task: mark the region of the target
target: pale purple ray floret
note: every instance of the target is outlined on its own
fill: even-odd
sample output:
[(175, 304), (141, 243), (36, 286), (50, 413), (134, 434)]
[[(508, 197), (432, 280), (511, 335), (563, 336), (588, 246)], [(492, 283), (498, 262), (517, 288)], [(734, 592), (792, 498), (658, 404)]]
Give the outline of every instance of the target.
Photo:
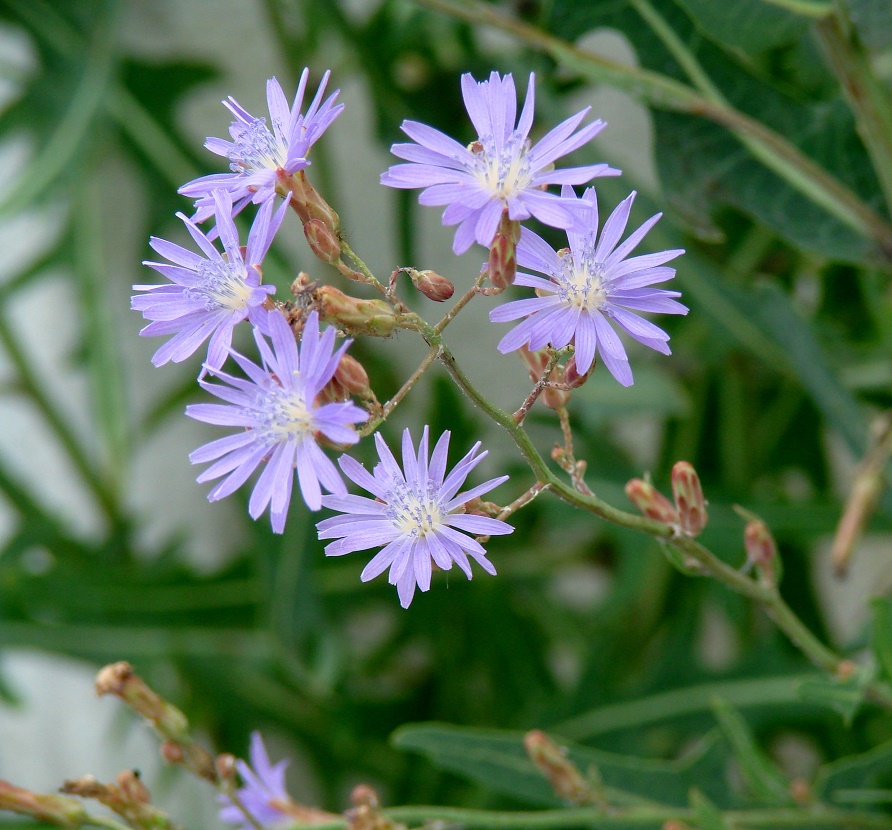
[(315, 96), (305, 113), (300, 113), (310, 72), (306, 67), (301, 74), (296, 95), (290, 109), (279, 82), (274, 78), (267, 80), (267, 99), (272, 131), (265, 118), (253, 116), (241, 107), (231, 96), (223, 103), (235, 117), (229, 130), (232, 141), (213, 137), (208, 138), (205, 145), (210, 151), (229, 160), (231, 172), (204, 176), (187, 183), (178, 190), (180, 194), (196, 199), (194, 221), (203, 222), (214, 213), (210, 194), (216, 189), (224, 188), (231, 194), (234, 214), (239, 213), (249, 201), (257, 204), (275, 197), (278, 171), (293, 174), (307, 167), (310, 163), (307, 158), (310, 149), (345, 107), (336, 103), (339, 89), (323, 101), (324, 92), (331, 73), (325, 72)]
[(463, 101), (479, 138), (466, 147), (432, 127), (413, 121), (404, 121), (401, 128), (415, 143), (394, 143), (391, 153), (411, 163), (393, 166), (381, 176), (381, 184), (404, 189), (424, 188), (418, 202), (431, 206), (445, 206), (443, 225), (458, 225), (452, 246), (456, 255), (467, 251), (473, 242), (490, 247), (505, 208), (510, 219), (521, 221), (533, 216), (548, 226), (565, 229), (573, 225), (573, 215), (559, 195), (543, 190), (547, 185), (584, 184), (596, 177), (620, 174), (606, 163), (555, 170), (553, 162), (587, 144), (606, 124), (598, 119), (575, 132), (591, 108), (586, 108), (555, 127), (533, 146), (529, 138), (534, 112), (534, 74), (530, 75), (526, 99), (515, 127), (517, 103), (513, 77), (492, 72), (488, 80), (477, 83), (469, 73), (461, 77)]
[(426, 425), (416, 453), (409, 429), (404, 430), (402, 441), (402, 470), (380, 434), (376, 433), (375, 439), (380, 461), (371, 474), (358, 462), (346, 455), (338, 459), (342, 469), (350, 479), (373, 495), (375, 499), (352, 495), (322, 496), (323, 505), (344, 514), (320, 521), (317, 526), (320, 539), (337, 539), (325, 547), (325, 555), (336, 556), (380, 546), (384, 547), (361, 572), (361, 581), (369, 581), (389, 568), (389, 583), (397, 586), (401, 606), (408, 608), (417, 587), (424, 592), (430, 589), (433, 561), (441, 570), (450, 570), (454, 562), (471, 579), (469, 556), (491, 575), (497, 573), (482, 546), (472, 535), (501, 535), (513, 532), (511, 525), (494, 518), (465, 513), (463, 505), (502, 484), (509, 476), (501, 476), (459, 493), (469, 474), (488, 453), (479, 451), (479, 441), (447, 476), (446, 469), (450, 432), (443, 432), (429, 460), (429, 430)]
[(170, 263), (143, 262), (172, 281), (161, 285), (134, 285), (132, 289), (145, 293), (133, 296), (130, 308), (140, 311), (150, 323), (139, 332), (143, 336), (173, 335), (152, 357), (155, 366), (186, 360), (210, 337), (205, 366), (210, 369), (220, 369), (228, 355), (234, 326), (247, 318), (256, 323), (264, 313), (263, 305), (276, 288), (261, 284), (260, 266), (284, 217), (287, 202), (273, 215), (273, 202), (263, 205), (255, 217), (243, 255), (236, 228), (231, 217), (231, 202), (228, 192), (217, 190), (212, 195), (217, 213), (217, 227), (224, 249), (222, 254), (188, 217), (178, 214), (203, 255), (188, 250), (174, 243), (153, 237), (150, 246)]
[(317, 312), (312, 312), (305, 322), (299, 350), (289, 324), (278, 310), (270, 311), (263, 329), (269, 332), (269, 344), (260, 327), (255, 328), (255, 339), (263, 361), (261, 367), (236, 352), (230, 352), (248, 379), (238, 378), (216, 370), (213, 374), (228, 385), (200, 381), (203, 388), (227, 403), (189, 405), (186, 414), (200, 421), (239, 429), (236, 433), (210, 442), (189, 455), (192, 463), (215, 462), (198, 477), (199, 483), (224, 477), (207, 496), (213, 502), (232, 494), (265, 461), (265, 466), (254, 487), (249, 502), (249, 514), (256, 520), (269, 506), (273, 531), (283, 533), (295, 474), (304, 500), (311, 510), (321, 509), (321, 488), (344, 497), (347, 492), (339, 472), (317, 443), (317, 433), (335, 444), (353, 445), (359, 439), (352, 425), (365, 421), (369, 415), (353, 402), (316, 403), (316, 397), (333, 376), (350, 340), (334, 351), (335, 331), (331, 327), (320, 334)]
[[(273, 804), (286, 804), (291, 800), (285, 788), (285, 771), (289, 763), (287, 759), (271, 764), (260, 733), (256, 731), (252, 733), (249, 753), (250, 757), (250, 765), (239, 759), (236, 764), (240, 776), (244, 785), (235, 792), (249, 814), (265, 827), (284, 822), (291, 824), (295, 820)], [(220, 821), (241, 826), (241, 830), (253, 830), (243, 811), (233, 803), (231, 799), (222, 794), (217, 797), (222, 806), (219, 812)]]
[[(577, 369), (581, 376), (589, 371), (598, 353), (611, 374), (625, 387), (633, 384), (633, 376), (624, 346), (610, 324), (616, 324), (637, 341), (664, 354), (670, 354), (668, 333), (633, 312), (637, 311), (686, 315), (688, 308), (675, 300), (681, 293), (651, 287), (675, 277), (675, 269), (664, 264), (684, 253), (682, 248), (629, 257), (662, 214), (655, 214), (618, 245), (626, 228), (635, 192), (620, 203), (607, 220), (598, 238), (598, 208), (595, 189), (588, 188), (579, 203), (580, 228), (588, 228), (584, 233), (568, 232), (569, 248), (556, 252), (544, 239), (524, 228), (517, 246), (517, 265), (548, 275), (548, 279), (518, 272), (515, 284), (534, 288), (539, 296), (506, 303), (489, 313), (495, 323), (527, 318), (503, 337), (498, 346), (501, 352), (508, 353), (526, 344), (534, 352), (550, 344), (558, 349), (574, 344)], [(567, 197), (572, 196), (572, 188), (564, 187), (562, 193)]]

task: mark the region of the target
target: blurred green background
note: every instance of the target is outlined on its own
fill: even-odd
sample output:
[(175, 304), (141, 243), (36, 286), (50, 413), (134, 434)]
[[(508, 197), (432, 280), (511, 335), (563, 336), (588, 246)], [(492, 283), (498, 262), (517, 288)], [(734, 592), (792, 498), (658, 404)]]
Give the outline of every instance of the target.
[[(726, 103), (788, 141), (885, 223), (882, 185), (827, 57), (817, 17), (765, 2), (520, 0), (493, 5), (506, 14), (632, 69), (616, 78), (583, 61), (562, 60), (513, 35), (403, 0), (78, 0), (1, 0), (0, 5), (0, 241), (0, 695), (0, 776), (41, 789), (91, 769), (56, 767), (123, 751), (130, 721), (119, 713), (90, 735), (78, 709), (91, 668), (124, 658), (179, 705), (212, 746), (244, 754), (251, 729), (262, 728), (276, 756), (295, 755), (294, 795), (337, 811), (358, 780), (378, 786), (385, 801), (517, 806), (524, 792), (488, 787), (442, 771), (388, 741), (395, 728), (421, 720), (519, 731), (539, 727), (603, 750), (672, 759), (714, 732), (713, 695), (734, 703), (787, 776), (811, 779), (820, 763), (867, 750), (892, 736), (890, 717), (867, 706), (847, 725), (832, 707), (800, 699), (798, 683), (814, 671), (761, 611), (717, 585), (676, 573), (650, 538), (610, 526), (544, 496), (516, 516), (516, 533), (488, 544), (499, 577), (441, 575), (403, 612), (386, 580), (360, 584), (364, 554), (326, 561), (307, 510), (295, 503), (283, 537), (247, 517), (245, 492), (210, 506), (186, 455), (217, 434), (183, 417), (185, 403), (203, 399), (194, 381), (200, 361), (153, 370), (148, 360), (159, 342), (138, 339), (141, 319), (128, 309), (131, 284), (150, 282), (148, 236), (182, 240), (180, 184), (221, 168), (201, 142), (229, 128), (221, 99), (231, 94), (252, 113), (265, 114), (264, 81), (275, 74), (288, 92), (306, 65), (316, 81), (328, 67), (347, 109), (312, 152), (311, 179), (341, 214), (351, 244), (380, 277), (400, 264), (433, 268), (464, 286), (479, 272), (482, 251), (455, 259), (437, 211), (419, 208), (414, 195), (377, 186), (403, 117), (429, 122), (465, 142), (473, 139), (458, 93), (460, 73), (537, 72), (537, 134), (586, 105), (610, 126), (575, 162), (609, 161), (625, 175), (597, 183), (602, 205), (610, 207), (638, 188), (633, 222), (664, 210), (646, 250), (684, 246), (676, 281), (690, 316), (663, 321), (672, 334), (673, 357), (631, 348), (636, 385), (625, 391), (600, 371), (571, 401), (578, 456), (588, 461), (588, 482), (600, 496), (627, 509), (622, 484), (647, 470), (665, 491), (674, 460), (696, 464), (711, 506), (704, 542), (732, 565), (743, 563), (742, 524), (731, 505), (741, 503), (767, 520), (781, 546), (785, 597), (819, 637), (852, 654), (866, 647), (867, 600), (892, 588), (887, 497), (842, 582), (831, 575), (826, 556), (855, 463), (868, 449), (870, 419), (892, 404), (890, 265), (875, 241), (754, 157), (724, 126), (667, 107), (659, 99), (633, 67), (697, 88), (697, 66)], [(383, 430), (390, 439), (407, 426), (453, 430), (456, 458), (480, 437), (492, 451), (485, 471), (513, 474), (498, 495), (507, 502), (533, 482), (516, 452), (435, 369)], [(497, 299), (480, 299), (448, 331), (459, 358), (500, 405), (516, 408), (528, 388), (521, 363), (493, 349), (504, 330), (485, 319)], [(892, 69), (892, 11), (886, 2), (849, 3), (861, 54), (886, 92)], [(425, 351), (405, 333), (388, 341), (356, 342), (380, 400), (390, 397)], [(296, 221), (288, 225), (264, 272), (283, 300), (298, 269), (346, 287), (308, 251)], [(529, 428), (544, 455), (560, 435), (553, 412), (536, 409)], [(412, 299), (419, 310), (436, 320), (434, 304)]]

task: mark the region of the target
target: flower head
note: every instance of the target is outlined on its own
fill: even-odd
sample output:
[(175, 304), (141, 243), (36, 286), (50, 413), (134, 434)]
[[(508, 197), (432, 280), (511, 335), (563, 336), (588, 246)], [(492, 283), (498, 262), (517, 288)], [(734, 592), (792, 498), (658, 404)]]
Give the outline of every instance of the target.
[(256, 520), (269, 505), (273, 530), (280, 534), (284, 529), (295, 471), (305, 503), (314, 511), (321, 507), (321, 486), (334, 494), (347, 495), (338, 470), (317, 444), (317, 435), (339, 444), (355, 444), (359, 439), (351, 425), (367, 420), (367, 412), (351, 402), (316, 403), (317, 395), (332, 378), (350, 341), (333, 352), (336, 332), (330, 328), (320, 334), (316, 311), (306, 319), (299, 350), (291, 329), (283, 314), (268, 311), (266, 326), (272, 347), (257, 327), (254, 335), (264, 363), (261, 367), (233, 351), (232, 355), (249, 379), (240, 379), (218, 371), (213, 373), (228, 385), (201, 382), (201, 386), (227, 404), (198, 404), (187, 407), (187, 416), (209, 423), (238, 428), (237, 433), (215, 440), (190, 454), (191, 463), (215, 462), (198, 477), (199, 483), (223, 477), (207, 497), (213, 502), (231, 494), (246, 481), (262, 461), (267, 461), (249, 500), (249, 514)]
[(173, 335), (152, 357), (154, 365), (183, 361), (210, 337), (206, 367), (219, 370), (228, 355), (234, 326), (246, 318), (257, 319), (258, 314), (266, 314), (261, 307), (276, 288), (260, 284), (260, 266), (283, 219), (287, 202), (272, 216), (272, 202), (262, 207), (256, 216), (243, 254), (231, 215), (231, 201), (228, 193), (217, 189), (212, 195), (217, 215), (217, 226), (224, 248), (222, 255), (190, 219), (178, 213), (204, 257), (171, 242), (153, 237), (149, 243), (155, 251), (167, 259), (169, 263), (143, 262), (170, 280), (169, 284), (132, 286), (134, 290), (146, 293), (132, 297), (131, 308), (142, 312), (145, 319), (152, 321), (139, 332), (143, 336)]
[(454, 561), (471, 580), (470, 556), (490, 574), (497, 572), (479, 542), (467, 534), (501, 535), (513, 532), (513, 528), (501, 520), (462, 512), (466, 503), (496, 487), (509, 477), (501, 476), (459, 493), (468, 475), (488, 453), (479, 451), (480, 442), (446, 475), (447, 455), (450, 433), (444, 431), (428, 460), (428, 427), (425, 428), (416, 454), (409, 430), (404, 430), (402, 444), (403, 471), (379, 434), (374, 435), (380, 460), (371, 474), (350, 456), (342, 456), (338, 461), (347, 477), (375, 496), (375, 500), (353, 495), (323, 496), (323, 505), (345, 514), (324, 520), (317, 525), (320, 539), (337, 539), (326, 546), (325, 555), (335, 556), (384, 545), (383, 549), (370, 561), (361, 574), (361, 581), (371, 580), (389, 567), (389, 583), (397, 586), (401, 604), (405, 609), (411, 603), (416, 586), (423, 591), (429, 590), (432, 572), (431, 560), (442, 570), (450, 570)]
[(344, 108), (335, 102), (340, 90), (321, 100), (331, 72), (326, 71), (315, 96), (304, 115), (301, 109), (310, 71), (306, 67), (302, 72), (295, 98), (290, 109), (279, 82), (274, 78), (267, 80), (267, 98), (272, 130), (264, 118), (253, 117), (230, 96), (223, 104), (236, 116), (230, 127), (231, 142), (220, 138), (209, 137), (205, 145), (210, 151), (229, 159), (231, 172), (200, 177), (181, 187), (179, 193), (196, 199), (195, 221), (203, 222), (214, 212), (210, 195), (214, 189), (223, 188), (231, 194), (235, 215), (249, 202), (260, 203), (272, 199), (276, 192), (277, 177), (280, 170), (289, 175), (305, 168), (310, 164), (306, 157), (310, 149)]
[[(287, 759), (271, 764), (260, 733), (256, 731), (252, 733), (249, 753), (251, 762), (250, 766), (242, 760), (237, 760), (237, 768), (244, 784), (235, 793), (249, 814), (265, 827), (283, 821), (293, 822), (288, 813), (274, 806), (276, 803), (285, 804), (290, 803), (290, 798), (285, 788), (285, 771), (289, 763)], [(219, 812), (220, 819), (227, 823), (241, 825), (242, 830), (253, 830), (242, 811), (226, 795), (218, 795), (218, 801), (224, 805)]]
[(588, 113), (589, 107), (561, 123), (533, 146), (529, 137), (534, 111), (534, 74), (530, 75), (527, 94), (520, 117), (515, 126), (517, 103), (513, 77), (492, 72), (488, 81), (476, 82), (470, 74), (463, 74), (461, 81), (464, 103), (479, 138), (466, 148), (436, 129), (414, 121), (404, 121), (401, 128), (416, 143), (394, 144), (390, 151), (411, 163), (393, 166), (381, 176), (381, 184), (404, 189), (425, 188), (418, 199), (422, 205), (447, 206), (442, 218), (445, 225), (458, 225), (452, 247), (457, 255), (466, 251), (474, 241), (489, 248), (505, 208), (511, 220), (524, 220), (534, 216), (549, 227), (568, 228), (574, 223), (573, 215), (560, 196), (543, 191), (544, 186), (555, 184), (583, 184), (598, 176), (617, 175), (621, 172), (603, 164), (555, 170), (552, 163), (587, 143), (606, 125), (598, 119), (573, 134)]
[[(558, 350), (573, 342), (578, 375), (589, 372), (598, 351), (609, 372), (624, 386), (632, 385), (633, 377), (625, 350), (610, 323), (616, 324), (636, 340), (664, 354), (669, 354), (669, 335), (633, 311), (686, 314), (688, 309), (674, 299), (681, 293), (650, 287), (673, 278), (676, 269), (664, 265), (684, 252), (680, 249), (628, 257), (662, 215), (652, 217), (619, 244), (626, 227), (635, 192), (619, 204), (607, 220), (598, 239), (598, 208), (594, 188), (588, 188), (579, 203), (580, 227), (588, 228), (584, 233), (568, 232), (569, 248), (557, 252), (536, 234), (524, 228), (517, 248), (518, 264), (547, 275), (548, 280), (528, 274), (518, 274), (516, 284), (535, 288), (540, 296), (506, 303), (490, 312), (491, 321), (503, 322), (527, 318), (502, 338), (498, 348), (505, 354), (527, 344), (533, 352), (550, 344)], [(572, 188), (566, 186), (561, 193), (568, 198), (572, 194)]]

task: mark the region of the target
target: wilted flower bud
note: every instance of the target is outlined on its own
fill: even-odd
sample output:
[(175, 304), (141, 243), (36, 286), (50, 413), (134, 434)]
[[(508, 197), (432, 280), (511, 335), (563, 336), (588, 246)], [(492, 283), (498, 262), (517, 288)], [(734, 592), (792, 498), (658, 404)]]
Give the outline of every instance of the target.
[(591, 786), (567, 757), (565, 752), (548, 736), (540, 730), (534, 730), (527, 733), (524, 738), (524, 746), (529, 757), (542, 774), (546, 777), (557, 795), (575, 804), (586, 804), (594, 800), (594, 794)]
[(340, 258), (340, 243), (336, 233), (329, 228), (321, 219), (315, 218), (306, 222), (303, 226), (305, 236), (312, 251), (322, 261), (331, 264), (337, 263)]
[(331, 232), (336, 233), (340, 226), (339, 216), (317, 191), (307, 178), (304, 170), (291, 175), (280, 169), (279, 174), (279, 182), (282, 187), (291, 194), (291, 204), (304, 226), (313, 219), (319, 219)]
[(325, 322), (334, 324), (350, 333), (386, 337), (392, 333), (396, 325), (396, 315), (392, 307), (382, 300), (370, 300), (351, 297), (333, 286), (323, 285), (314, 294), (319, 305), (321, 318)]
[(410, 269), (408, 273), (416, 289), (428, 298), (436, 302), (443, 302), (450, 299), (454, 293), (455, 287), (448, 279), (429, 269), (421, 270)]
[(678, 514), (672, 503), (649, 482), (642, 479), (635, 478), (629, 481), (625, 487), (626, 495), (645, 517), (670, 525), (676, 524), (680, 521)]
[(673, 467), (671, 475), (672, 488), (681, 528), (684, 533), (692, 537), (698, 536), (705, 526), (707, 521), (706, 503), (698, 475), (692, 465), (685, 461), (679, 461)]
[[(554, 410), (560, 409), (566, 406), (570, 398), (570, 392), (566, 390), (545, 387), (542, 392), (541, 399), (545, 406)], [(552, 379), (559, 382), (559, 377), (554, 377), (560, 373), (560, 369), (556, 367), (552, 374)]]
[(15, 786), (0, 779), (0, 810), (6, 810), (30, 816), (38, 820), (64, 827), (78, 827), (87, 823), (89, 816), (80, 801), (62, 796), (38, 794)]
[(182, 745), (174, 741), (169, 740), (162, 742), (159, 748), (160, 753), (162, 757), (167, 763), (174, 764), (178, 764), (183, 763), (185, 756)]
[(162, 698), (145, 684), (143, 680), (136, 674), (130, 664), (123, 661), (106, 666), (97, 674), (96, 689), (98, 695), (113, 694), (119, 697), (139, 714), (151, 722), (163, 735), (174, 738), (188, 736), (188, 722), (184, 714), (175, 706)]
[(117, 784), (126, 798), (135, 803), (149, 803), (151, 799), (148, 789), (142, 781), (137, 770), (122, 770), (117, 777)]
[(236, 757), (230, 753), (222, 753), (215, 758), (215, 768), (218, 776), (221, 781), (232, 781), (236, 779), (237, 773), (237, 768)]

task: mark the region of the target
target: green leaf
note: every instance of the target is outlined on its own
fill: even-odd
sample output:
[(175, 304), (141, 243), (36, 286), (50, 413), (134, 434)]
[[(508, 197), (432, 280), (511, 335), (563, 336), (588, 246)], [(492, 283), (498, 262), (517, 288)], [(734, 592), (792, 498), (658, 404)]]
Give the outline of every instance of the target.
[(870, 603), (872, 613), (871, 636), (871, 647), (877, 663), (879, 678), (892, 681), (892, 610), (888, 599), (884, 597), (875, 597)]
[(793, 803), (788, 791), (787, 781), (774, 763), (761, 751), (747, 723), (736, 709), (720, 698), (715, 698), (712, 707), (721, 728), (732, 747), (734, 756), (738, 763), (747, 788), (757, 802), (769, 805), (788, 805)]
[[(422, 753), (437, 767), (475, 781), (493, 790), (542, 806), (557, 806), (563, 803), (528, 758), (523, 746), (524, 733), (449, 726), (438, 724), (417, 724), (402, 727), (393, 734), (392, 741), (397, 748)], [(702, 741), (696, 750), (681, 761), (664, 761), (614, 754), (576, 745), (567, 745), (567, 756), (582, 772), (591, 767), (597, 768), (605, 785), (605, 793), (609, 802), (618, 806), (658, 802), (675, 806), (686, 806), (690, 788), (697, 783), (718, 803), (727, 803), (728, 797), (721, 772), (726, 754), (713, 737)]]
[(803, 35), (808, 25), (808, 19), (794, 13), (789, 9), (767, 3), (763, 0), (736, 0), (732, 3), (717, 3), (712, 0), (679, 0), (679, 4), (688, 12), (698, 29), (709, 38), (721, 44), (751, 53), (763, 52), (794, 41)]
[(846, 725), (850, 725), (865, 698), (865, 688), (871, 680), (871, 671), (855, 671), (852, 676), (844, 680), (833, 678), (823, 678), (805, 681), (799, 686), (799, 693), (803, 699), (828, 706), (841, 714)]
[(699, 830), (727, 830), (728, 826), (721, 811), (707, 798), (702, 793), (699, 789), (693, 788), (690, 794), (690, 804), (695, 813), (696, 819), (696, 825)]
[(888, 790), (892, 782), (892, 741), (887, 741), (865, 753), (841, 759), (824, 765), (820, 768), (814, 784), (814, 792), (816, 800), (831, 803), (852, 803), (851, 792), (856, 791), (864, 791), (868, 789), (877, 789)]

